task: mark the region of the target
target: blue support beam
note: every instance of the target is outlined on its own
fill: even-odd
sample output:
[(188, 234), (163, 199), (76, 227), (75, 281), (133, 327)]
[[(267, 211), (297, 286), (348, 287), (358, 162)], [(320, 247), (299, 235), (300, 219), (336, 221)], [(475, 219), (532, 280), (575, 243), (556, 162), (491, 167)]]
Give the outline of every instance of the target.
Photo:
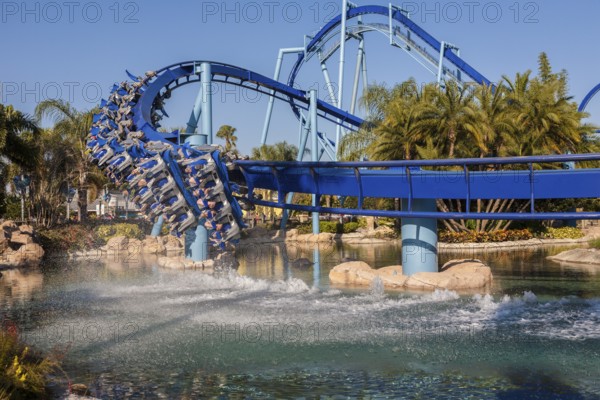
[[(311, 146), (311, 160), (314, 162), (318, 162), (318, 140), (317, 117), (317, 93), (314, 89), (309, 91), (310, 99), (310, 124)], [(319, 212), (312, 212), (312, 228), (313, 234), (320, 234), (319, 217)], [(320, 193), (317, 191), (312, 191), (312, 206), (315, 207), (319, 206)], [(313, 175), (315, 170), (310, 170)]]

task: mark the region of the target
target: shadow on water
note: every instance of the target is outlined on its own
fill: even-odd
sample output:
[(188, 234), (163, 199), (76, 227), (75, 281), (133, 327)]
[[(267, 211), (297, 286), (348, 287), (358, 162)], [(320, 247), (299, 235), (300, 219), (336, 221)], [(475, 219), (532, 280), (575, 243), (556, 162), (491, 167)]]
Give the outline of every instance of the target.
[(590, 397), (586, 396), (574, 387), (562, 381), (559, 376), (536, 372), (523, 369), (512, 369), (514, 370), (504, 371), (504, 375), (515, 388), (507, 389), (497, 393), (497, 399), (502, 400), (518, 400), (529, 399), (560, 400), (564, 399), (575, 400), (579, 400), (590, 399)]

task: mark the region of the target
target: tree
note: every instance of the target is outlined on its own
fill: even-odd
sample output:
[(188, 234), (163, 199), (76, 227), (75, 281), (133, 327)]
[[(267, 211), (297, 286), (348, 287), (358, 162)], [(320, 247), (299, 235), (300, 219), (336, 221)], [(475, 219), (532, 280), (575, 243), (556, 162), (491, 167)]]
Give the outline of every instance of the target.
[[(5, 106), (0, 103), (0, 155), (10, 162), (17, 164), (19, 166), (26, 168), (33, 166), (36, 158), (32, 156), (31, 150), (25, 139), (24, 141), (22, 134), (29, 132), (33, 134), (39, 134), (39, 129), (34, 119), (27, 115), (16, 110), (11, 106)], [(0, 165), (5, 166), (7, 163), (0, 159)]]
[[(296, 161), (298, 154), (298, 149), (296, 146), (289, 144), (285, 141), (276, 143), (273, 145), (264, 145), (252, 149), (250, 158), (254, 160), (273, 161)], [(256, 211), (258, 213), (263, 213), (271, 219), (275, 218), (274, 209), (270, 207), (265, 207), (257, 206)], [(271, 199), (273, 195), (273, 192), (269, 190), (265, 190), (260, 194), (266, 199)], [(295, 194), (293, 201), (294, 203), (298, 203), (298, 196), (307, 196), (303, 194)]]
[(298, 155), (298, 148), (294, 145), (289, 144), (285, 141), (279, 142), (273, 145), (264, 145), (252, 149), (250, 158), (254, 160), (277, 161), (295, 161)]
[(232, 151), (237, 152), (236, 146), (238, 138), (235, 136), (236, 128), (229, 125), (222, 125), (219, 129), (216, 135), (219, 138), (225, 140), (225, 151), (227, 152)]
[(94, 192), (98, 190), (108, 181), (96, 166), (89, 163), (86, 156), (86, 145), (95, 110), (81, 112), (73, 108), (69, 103), (62, 100), (43, 100), (36, 108), (35, 114), (39, 121), (46, 116), (54, 122), (53, 132), (59, 137), (68, 141), (71, 145), (68, 152), (70, 163), (66, 166), (68, 179), (73, 181), (78, 192), (79, 218), (81, 222), (87, 218), (88, 191), (90, 189)]
[(38, 157), (34, 147), (30, 146), (27, 140), (28, 136), (38, 136), (40, 131), (36, 123), (33, 118), (16, 110), (10, 105), (7, 106), (0, 104), (0, 209), (5, 212), (8, 199), (6, 192), (7, 185), (15, 175), (22, 173), (29, 173), (35, 164)]

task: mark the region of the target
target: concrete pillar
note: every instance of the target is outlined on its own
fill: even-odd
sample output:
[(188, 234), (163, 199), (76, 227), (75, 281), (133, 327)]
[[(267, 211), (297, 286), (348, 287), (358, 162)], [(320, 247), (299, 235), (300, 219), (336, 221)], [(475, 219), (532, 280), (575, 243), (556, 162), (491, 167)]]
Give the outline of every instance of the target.
[[(437, 235), (437, 220), (433, 219), (415, 218), (402, 218), (401, 224), (402, 242), (402, 259), (403, 273), (408, 276), (412, 275), (419, 272), (438, 272)], [(412, 211), (433, 212), (436, 210), (436, 203), (434, 199), (412, 199)], [(402, 199), (402, 210), (408, 210), (408, 200)]]

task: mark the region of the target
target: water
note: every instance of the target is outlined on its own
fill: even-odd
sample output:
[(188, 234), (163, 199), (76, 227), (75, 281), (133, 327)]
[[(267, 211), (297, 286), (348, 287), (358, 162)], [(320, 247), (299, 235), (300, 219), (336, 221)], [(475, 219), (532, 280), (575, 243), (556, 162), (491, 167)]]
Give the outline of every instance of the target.
[[(494, 268), (495, 284), (486, 292), (459, 293), (448, 291), (413, 293), (384, 291), (379, 283), (363, 290), (329, 287), (328, 270), (346, 257), (364, 260), (375, 266), (399, 264), (399, 248), (393, 245), (323, 246), (319, 249), (268, 245), (241, 247), (238, 272), (226, 272), (213, 276), (194, 271), (174, 271), (157, 268), (154, 259), (66, 264), (31, 272), (5, 271), (0, 283), (1, 318), (15, 322), (24, 339), (41, 349), (62, 355), (66, 377), (56, 376), (59, 382), (69, 381), (87, 384), (98, 398), (187, 398), (210, 397), (241, 398), (454, 398), (458, 399), (597, 398), (600, 387), (596, 376), (600, 363), (600, 267), (558, 265), (544, 258), (560, 249), (442, 255), (442, 260), (465, 257), (482, 259)], [(311, 263), (316, 255), (316, 266), (297, 261), (306, 257)]]

